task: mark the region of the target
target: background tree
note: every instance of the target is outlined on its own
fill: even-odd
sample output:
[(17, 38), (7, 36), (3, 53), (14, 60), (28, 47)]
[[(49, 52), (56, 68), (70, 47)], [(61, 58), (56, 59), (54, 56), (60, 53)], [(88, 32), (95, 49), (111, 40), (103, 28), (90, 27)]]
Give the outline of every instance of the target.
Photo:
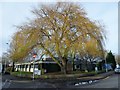
[(120, 55), (116, 55), (116, 59), (115, 57), (116, 60), (116, 63), (120, 65)]
[[(73, 3), (62, 3), (58, 2), (58, 3), (51, 5), (42, 5), (32, 11), (35, 16), (35, 18), (27, 23), (18, 27), (18, 28), (22, 34), (18, 35), (21, 42), (17, 42), (17, 43), (21, 43), (22, 41), (22, 44), (18, 45), (21, 47), (17, 50), (16, 54), (23, 54), (18, 57), (22, 57), (21, 58), (27, 55), (31, 50), (32, 49), (36, 47), (40, 47), (44, 52), (43, 51), (44, 54), (49, 56), (61, 67), (61, 71), (65, 73), (65, 75), (67, 71), (67, 67), (68, 57), (70, 56), (75, 57), (73, 56), (77, 53), (81, 53), (79, 51), (85, 48), (84, 44), (88, 41), (95, 40), (97, 45), (100, 46), (100, 50), (104, 50), (103, 45), (105, 35), (104, 33), (104, 29), (100, 24), (95, 22), (96, 21), (90, 21), (90, 20), (86, 15), (86, 13), (83, 8), (79, 7), (81, 6)], [(59, 57), (59, 60), (55, 58), (55, 56)], [(21, 53), (25, 52), (24, 53), (24, 54)]]
[(8, 53), (3, 53), (2, 56), (2, 64), (7, 66), (9, 64), (10, 60)]
[(106, 58), (106, 62), (109, 64), (111, 64), (113, 69), (115, 69), (116, 65), (115, 57), (112, 53), (111, 51), (107, 54)]
[(92, 64), (91, 65), (92, 70), (94, 70), (93, 61), (97, 58), (99, 57), (104, 58), (104, 51), (100, 49), (102, 48), (99, 46), (100, 45), (96, 43), (96, 40), (92, 40), (92, 38), (89, 42), (88, 40), (87, 42), (85, 46), (86, 46), (85, 50), (86, 54), (86, 56), (85, 56), (87, 60), (88, 61)]
[(6, 64), (5, 63), (8, 65), (10, 61), (9, 54), (7, 53), (3, 53), (2, 56), (2, 64)]
[(12, 60), (13, 62), (13, 70), (11, 71), (14, 71), (14, 64), (15, 62), (19, 62), (19, 63), (23, 61), (28, 55), (31, 50), (29, 47), (29, 46), (31, 43), (31, 41), (27, 42), (26, 38), (27, 40), (26, 36), (27, 38), (27, 34), (25, 33), (25, 29), (24, 31), (17, 31), (12, 38), (12, 43), (11, 41), (10, 47), (9, 54), (10, 52), (9, 56)]

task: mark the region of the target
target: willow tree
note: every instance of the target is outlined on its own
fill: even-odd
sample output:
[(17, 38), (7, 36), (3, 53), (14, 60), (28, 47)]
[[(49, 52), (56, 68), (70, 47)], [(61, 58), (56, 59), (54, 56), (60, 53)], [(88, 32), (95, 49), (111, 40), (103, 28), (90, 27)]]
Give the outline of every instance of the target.
[[(100, 45), (101, 47), (101, 51), (103, 48), (102, 43), (104, 40), (104, 31), (102, 27), (95, 22), (90, 20), (86, 15), (86, 13), (83, 8), (80, 7), (80, 5), (73, 3), (67, 3), (63, 2), (63, 3), (58, 2), (58, 3), (50, 5), (42, 5), (39, 7), (34, 9), (32, 12), (35, 16), (35, 18), (27, 23), (23, 25), (19, 26), (19, 29), (22, 31), (20, 32), (25, 31), (26, 35), (24, 44), (26, 46), (24, 49), (25, 51), (25, 48), (29, 48), (26, 50), (30, 50), (38, 46), (43, 49), (45, 54), (50, 56), (61, 68), (61, 71), (65, 73), (66, 73), (67, 67), (68, 57), (72, 55), (71, 54), (74, 56), (81, 48), (84, 48), (83, 43), (85, 43), (89, 38), (89, 42), (93, 37), (95, 41), (96, 39), (96, 44)], [(54, 57), (59, 57), (59, 60)]]
[[(27, 59), (30, 59), (31, 58), (33, 53), (33, 49), (39, 48), (38, 47), (34, 48), (32, 48), (32, 47), (35, 42), (34, 43), (35, 40), (33, 40), (36, 39), (34, 36), (34, 39), (33, 38), (30, 40), (31, 39), (27, 37), (29, 37), (29, 33), (27, 31), (29, 30), (26, 31), (25, 29), (23, 30), (18, 27), (19, 29), (19, 31), (15, 33), (13, 37), (12, 36), (12, 41), (10, 45), (9, 56), (12, 60), (13, 62), (13, 72), (14, 70), (14, 63), (17, 62), (21, 63), (22, 62)], [(41, 54), (40, 57), (41, 55), (40, 60), (42, 58), (44, 54), (40, 53)]]
[(27, 38), (27, 34), (25, 33), (25, 29), (24, 31), (20, 31), (16, 32), (12, 38), (12, 41), (10, 45), (10, 51), (9, 49), (11, 60), (12, 58), (13, 62), (22, 62), (24, 58), (28, 55), (31, 49), (30, 50), (29, 45), (32, 43), (30, 42), (32, 41), (26, 42), (27, 40), (26, 36)]
[(83, 47), (84, 47), (80, 52), (79, 50), (81, 58), (81, 59), (85, 61), (85, 66), (87, 71), (88, 67), (87, 68), (88, 64), (87, 65), (88, 62), (91, 63), (91, 69), (94, 70), (93, 63), (93, 61), (97, 58), (104, 58), (104, 50), (101, 50), (104, 48), (100, 48), (102, 47), (98, 44), (97, 45), (97, 40), (94, 39), (88, 40), (85, 42)]

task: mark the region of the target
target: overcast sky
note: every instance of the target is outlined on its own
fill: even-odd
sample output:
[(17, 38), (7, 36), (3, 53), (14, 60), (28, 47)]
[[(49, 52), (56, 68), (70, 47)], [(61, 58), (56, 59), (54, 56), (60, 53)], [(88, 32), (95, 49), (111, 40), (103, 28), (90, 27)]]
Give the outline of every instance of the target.
[[(0, 38), (0, 52), (1, 50), (0, 54), (1, 57), (1, 54), (7, 50), (8, 46), (6, 43), (10, 43), (11, 38), (14, 33), (15, 33), (16, 29), (14, 26), (15, 25), (19, 25), (25, 22), (26, 22), (27, 18), (33, 18), (33, 14), (30, 12), (32, 9), (32, 8), (37, 6), (38, 4), (39, 3), (27, 2), (10, 2), (2, 3), (1, 1), (0, 6)], [(101, 23), (105, 25), (105, 29), (107, 32), (106, 37), (107, 35), (106, 46), (106, 50), (110, 50), (114, 53), (117, 54), (118, 52), (118, 3), (116, 2), (82, 2), (81, 4), (82, 6), (88, 14), (87, 16), (92, 20), (97, 20), (101, 22)]]

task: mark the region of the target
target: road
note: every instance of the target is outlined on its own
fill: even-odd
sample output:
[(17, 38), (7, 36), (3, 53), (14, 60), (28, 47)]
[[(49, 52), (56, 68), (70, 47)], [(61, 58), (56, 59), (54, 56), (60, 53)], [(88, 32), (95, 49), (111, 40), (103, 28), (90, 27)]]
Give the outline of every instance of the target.
[(96, 82), (90, 84), (82, 85), (75, 86), (75, 87), (80, 88), (118, 88), (119, 87), (120, 88), (118, 84), (118, 83), (120, 79), (120, 75), (116, 74), (113, 75), (108, 77), (104, 79), (96, 81)]
[(46, 81), (42, 80), (44, 81), (39, 80), (33, 81), (29, 79), (30, 80), (26, 79), (20, 78), (9, 76), (11, 75), (3, 75), (2, 79), (3, 78), (2, 82), (3, 80), (3, 88), (62, 88), (60, 87), (65, 88), (118, 88), (118, 82), (120, 79), (120, 74), (118, 75), (119, 74), (114, 74), (104, 79), (94, 82), (90, 84), (80, 85), (75, 86), (73, 83), (73, 85), (69, 85), (69, 84), (63, 81), (64, 82), (54, 82), (53, 80), (51, 81), (47, 80), (49, 81)]
[(0, 73), (0, 90), (2, 89), (2, 75)]

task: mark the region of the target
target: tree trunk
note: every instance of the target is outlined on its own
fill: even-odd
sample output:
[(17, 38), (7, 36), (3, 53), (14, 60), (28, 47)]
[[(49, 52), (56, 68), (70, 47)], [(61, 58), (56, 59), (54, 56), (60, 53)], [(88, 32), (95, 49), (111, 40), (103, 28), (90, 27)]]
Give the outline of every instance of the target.
[(65, 74), (67, 74), (67, 59), (65, 57), (62, 64), (61, 71)]
[(85, 72), (88, 72), (87, 60), (85, 60)]
[(94, 70), (93, 64), (91, 59), (90, 58), (91, 69)]
[(74, 54), (72, 62), (73, 70), (74, 72), (75, 70), (75, 65), (74, 67), (75, 63), (75, 60), (74, 62), (75, 56)]
[(80, 71), (82, 71), (82, 60), (80, 58), (79, 63)]
[(61, 66), (61, 71), (63, 74), (67, 74), (67, 71), (65, 66), (63, 66), (62, 68)]
[(75, 69), (74, 64), (75, 66), (74, 62), (74, 60), (72, 64), (73, 66), (73, 71), (75, 71)]
[(13, 61), (12, 72), (14, 72), (14, 63)]

